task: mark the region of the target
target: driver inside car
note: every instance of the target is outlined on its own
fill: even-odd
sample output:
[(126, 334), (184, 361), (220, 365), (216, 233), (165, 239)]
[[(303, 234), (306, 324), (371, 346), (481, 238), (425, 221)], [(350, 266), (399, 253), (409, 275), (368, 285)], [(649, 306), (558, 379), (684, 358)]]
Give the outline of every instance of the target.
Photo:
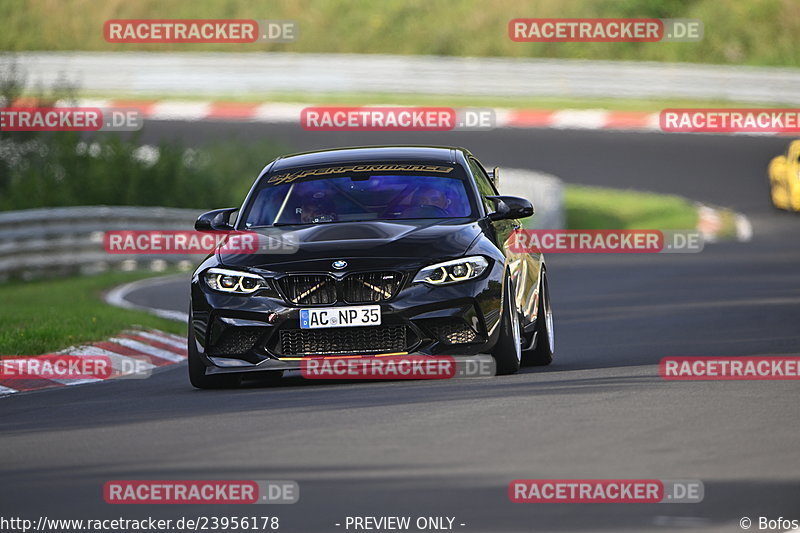
[(444, 216), (449, 216), (448, 208), (451, 202), (443, 191), (437, 188), (429, 186), (422, 186), (414, 193), (409, 207), (402, 213), (407, 217), (420, 217), (422, 218)]
[(335, 222), (337, 218), (333, 202), (326, 198), (324, 193), (318, 192), (299, 209), (300, 221), (305, 224)]

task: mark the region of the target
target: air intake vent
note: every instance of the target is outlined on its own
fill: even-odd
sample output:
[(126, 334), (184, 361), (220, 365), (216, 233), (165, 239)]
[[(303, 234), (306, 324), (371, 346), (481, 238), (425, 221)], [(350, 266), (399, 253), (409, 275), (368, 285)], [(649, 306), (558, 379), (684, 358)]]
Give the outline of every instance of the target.
[(208, 354), (214, 356), (242, 355), (253, 349), (266, 328), (254, 327), (230, 327), (223, 332), (218, 340), (208, 348)]
[(387, 326), (378, 326), (313, 330), (303, 329), (281, 330), (281, 350), (284, 355), (325, 355), (390, 353), (405, 351), (407, 346), (406, 325), (391, 325)]

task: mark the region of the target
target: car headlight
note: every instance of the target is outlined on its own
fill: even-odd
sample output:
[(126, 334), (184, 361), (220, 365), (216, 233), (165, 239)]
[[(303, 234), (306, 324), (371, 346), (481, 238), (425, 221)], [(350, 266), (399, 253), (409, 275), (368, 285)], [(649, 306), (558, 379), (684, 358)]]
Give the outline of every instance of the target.
[(246, 272), (217, 268), (211, 268), (204, 273), (204, 278), (206, 282), (212, 289), (223, 292), (239, 294), (250, 294), (262, 289), (270, 288), (267, 282), (262, 276), (255, 274)]
[(488, 266), (488, 260), (481, 256), (472, 256), (435, 264), (424, 268), (419, 271), (414, 279), (414, 282), (422, 282), (434, 285), (445, 285), (473, 279), (480, 276), (484, 272)]

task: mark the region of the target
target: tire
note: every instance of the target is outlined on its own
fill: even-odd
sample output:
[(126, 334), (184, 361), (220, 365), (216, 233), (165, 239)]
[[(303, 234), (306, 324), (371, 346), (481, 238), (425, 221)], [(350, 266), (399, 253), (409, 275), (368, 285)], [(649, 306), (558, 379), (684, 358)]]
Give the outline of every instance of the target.
[(554, 334), (552, 310), (546, 272), (543, 271), (538, 305), (535, 334), (536, 334), (536, 344), (533, 349), (523, 351), (523, 366), (547, 366), (552, 362), (554, 351)]
[(492, 355), (496, 362), (496, 375), (503, 375), (514, 374), (519, 370), (522, 355), (521, 348), (521, 337), (520, 324), (510, 278), (506, 275), (503, 306), (499, 337), (492, 351)]
[(196, 348), (195, 341), (190, 331), (188, 339), (188, 370), (190, 383), (196, 388), (201, 389), (218, 389), (237, 388), (241, 381), (241, 376), (237, 374), (205, 375), (206, 366), (201, 360)]

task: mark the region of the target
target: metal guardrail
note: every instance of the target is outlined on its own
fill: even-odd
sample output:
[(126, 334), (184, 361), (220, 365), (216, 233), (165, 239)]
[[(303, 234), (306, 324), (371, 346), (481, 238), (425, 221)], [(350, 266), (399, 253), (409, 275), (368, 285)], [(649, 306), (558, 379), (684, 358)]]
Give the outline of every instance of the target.
[(33, 209), (0, 213), (0, 280), (11, 278), (29, 279), (42, 277), (101, 272), (115, 267), (125, 270), (147, 267), (161, 271), (168, 265), (194, 260), (197, 256), (160, 254), (135, 255), (129, 254), (108, 254), (102, 245), (104, 231), (119, 230), (190, 230), (201, 210), (147, 207), (82, 206), (75, 207)]
[(730, 100), (760, 104), (800, 105), (800, 69), (651, 62), (379, 55), (374, 54), (218, 53), (130, 52), (25, 52), (14, 54), (0, 54), (0, 68), (16, 59), (31, 85), (51, 86), (59, 80), (96, 92), (157, 95), (185, 94), (189, 86), (194, 94), (206, 96), (228, 94), (284, 92), (329, 93), (399, 93), (498, 96), (533, 96), (579, 98), (657, 98)]
[[(203, 210), (149, 207), (84, 206), (80, 207), (46, 208), (6, 212), (0, 212), (0, 281), (15, 278), (29, 279), (41, 277), (102, 272), (111, 269), (132, 270), (143, 267), (161, 271), (169, 265), (177, 265), (189, 268), (198, 263), (203, 255), (181, 254), (109, 254), (103, 247), (103, 232), (118, 230), (191, 230), (197, 217)], [(533, 220), (536, 228), (563, 228), (562, 182), (553, 176), (524, 170), (501, 169), (500, 191), (505, 194), (524, 196), (535, 202), (536, 214)]]

